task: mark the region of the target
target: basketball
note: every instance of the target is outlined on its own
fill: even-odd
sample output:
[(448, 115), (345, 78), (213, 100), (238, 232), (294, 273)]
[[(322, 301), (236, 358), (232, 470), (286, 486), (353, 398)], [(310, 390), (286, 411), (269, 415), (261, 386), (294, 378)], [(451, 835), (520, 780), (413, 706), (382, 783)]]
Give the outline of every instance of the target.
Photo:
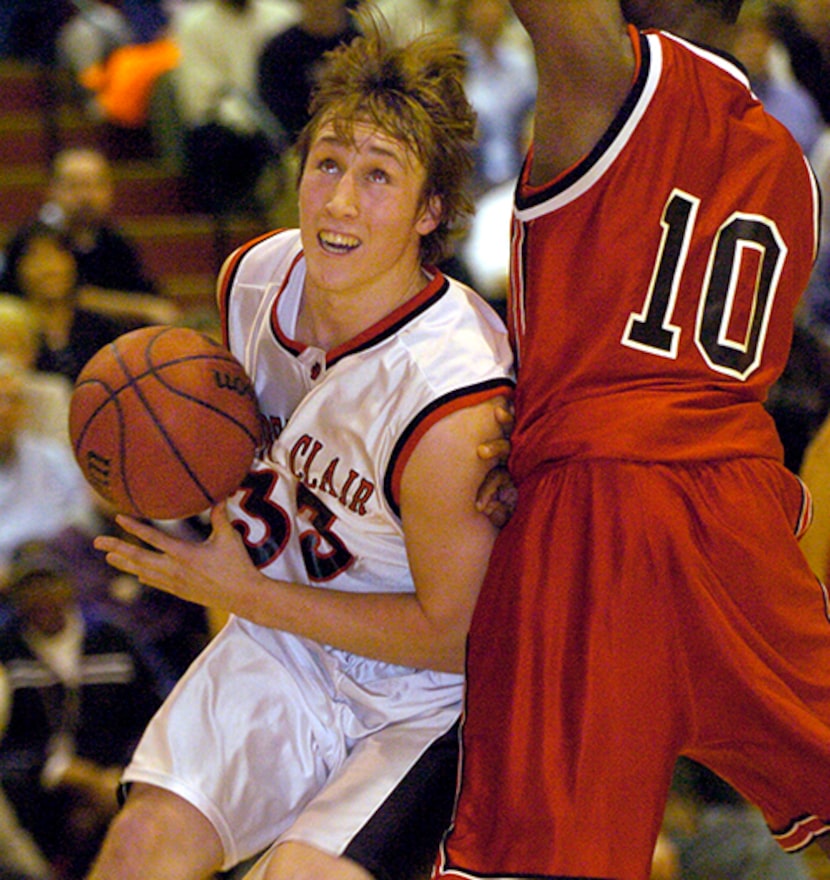
[(187, 328), (168, 326), (151, 326), (128, 332), (98, 351), (83, 368), (75, 383), (69, 409), (69, 431), (74, 455), (89, 485), (120, 512), (152, 519), (179, 519), (198, 514), (234, 492), (246, 476), (261, 438), (260, 418), (253, 386), (242, 365), (227, 349), (203, 333)]

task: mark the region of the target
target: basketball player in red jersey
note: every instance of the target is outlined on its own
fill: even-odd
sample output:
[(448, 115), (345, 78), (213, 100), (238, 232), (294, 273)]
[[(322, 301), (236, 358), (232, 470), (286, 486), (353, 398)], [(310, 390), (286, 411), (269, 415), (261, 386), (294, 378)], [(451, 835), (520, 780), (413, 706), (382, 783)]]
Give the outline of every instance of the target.
[(794, 140), (753, 97), (744, 71), (729, 57), (667, 33), (626, 26), (666, 23), (711, 38), (737, 16), (741, 1), (624, 3), (613, 0), (511, 0), (535, 47), (540, 82), (534, 138), (517, 190), (512, 235), (510, 322), (519, 367), (510, 468), (519, 490), (516, 511), (497, 539), (469, 636), (461, 777), (454, 820), (434, 872), (435, 878), (588, 878), (645, 880), (676, 758), (683, 753), (710, 767), (759, 806), (781, 847), (792, 852), (815, 840), (830, 851), (830, 629), (827, 592), (811, 573), (796, 540), (809, 521), (809, 496), (782, 464), (782, 446), (762, 401), (787, 360), (795, 308), (808, 280), (816, 250), (818, 197), (814, 178)]

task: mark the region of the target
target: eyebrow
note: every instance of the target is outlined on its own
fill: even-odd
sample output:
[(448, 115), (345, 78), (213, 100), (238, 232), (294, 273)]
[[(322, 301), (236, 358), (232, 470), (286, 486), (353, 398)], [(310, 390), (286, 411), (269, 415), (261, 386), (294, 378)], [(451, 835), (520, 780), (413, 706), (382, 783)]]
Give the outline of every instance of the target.
[[(405, 150), (402, 146), (398, 149), (371, 144), (368, 148), (367, 152), (372, 155), (389, 158), (395, 162), (401, 167), (405, 167)], [(355, 144), (354, 138), (350, 142), (345, 139), (334, 134), (319, 135), (311, 149), (318, 145), (322, 144), (346, 148)]]

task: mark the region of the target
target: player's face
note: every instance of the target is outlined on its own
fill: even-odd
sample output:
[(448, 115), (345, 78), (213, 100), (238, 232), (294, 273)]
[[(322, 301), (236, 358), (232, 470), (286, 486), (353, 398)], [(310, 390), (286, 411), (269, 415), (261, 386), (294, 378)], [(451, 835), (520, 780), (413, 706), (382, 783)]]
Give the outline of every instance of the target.
[(310, 146), (299, 188), (300, 225), (309, 282), (322, 289), (357, 293), (388, 289), (390, 285), (407, 284), (420, 265), (420, 240), (437, 226), (436, 205), (424, 205), (422, 198), (426, 172), (419, 160), (401, 143), (369, 123), (355, 123), (352, 138), (345, 140), (338, 136), (332, 123), (323, 123)]

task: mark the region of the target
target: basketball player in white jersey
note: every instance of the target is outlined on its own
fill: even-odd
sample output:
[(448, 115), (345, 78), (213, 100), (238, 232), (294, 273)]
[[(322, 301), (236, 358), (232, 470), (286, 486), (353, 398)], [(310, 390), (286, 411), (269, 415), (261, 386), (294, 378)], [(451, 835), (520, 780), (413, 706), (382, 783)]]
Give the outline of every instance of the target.
[[(121, 525), (153, 549), (107, 538), (97, 540), (113, 565), (153, 586), (233, 613), (225, 628), (186, 675), (148, 729), (124, 777), (131, 789), (91, 874), (91, 880), (198, 880), (267, 849), (249, 877), (362, 880), (406, 876), (400, 850), (388, 856), (390, 837), (399, 846), (413, 830), (406, 808), (397, 803), (391, 827), (384, 813), (403, 780), (411, 783), (419, 762), (459, 719), (467, 628), (494, 536), (494, 525), (476, 509), (476, 494), (491, 463), (477, 457), (477, 447), (495, 434), (495, 412), (512, 388), (512, 360), (504, 327), (476, 294), (431, 266), (442, 257), (450, 233), (470, 211), (463, 188), (476, 121), (463, 92), (463, 57), (450, 39), (425, 36), (398, 50), (388, 45), (380, 22), (365, 19), (364, 37), (331, 55), (312, 105), (313, 118), (301, 141), (300, 229), (273, 232), (231, 254), (220, 276), (219, 299), (226, 341), (251, 374), (269, 430), (264, 449), (239, 493), (211, 512), (212, 534), (203, 545), (184, 543), (127, 517)], [(373, 844), (378, 822), (388, 830)]]

